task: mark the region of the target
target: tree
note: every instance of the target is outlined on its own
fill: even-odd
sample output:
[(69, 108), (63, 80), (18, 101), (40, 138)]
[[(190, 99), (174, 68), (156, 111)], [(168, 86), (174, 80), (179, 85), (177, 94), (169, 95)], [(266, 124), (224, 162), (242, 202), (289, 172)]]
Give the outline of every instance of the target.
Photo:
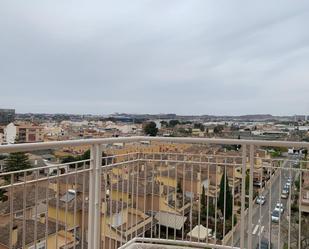
[[(90, 149), (86, 150), (83, 154), (82, 153), (81, 160), (85, 160), (90, 159)], [(102, 156), (105, 156), (104, 152), (102, 152)]]
[(201, 131), (205, 131), (205, 126), (201, 123), (195, 123), (194, 125), (194, 129), (200, 129)]
[(158, 128), (156, 127), (156, 123), (151, 121), (152, 122), (147, 123), (144, 127), (144, 132), (148, 135), (152, 136), (156, 136), (158, 132)]
[(206, 220), (207, 216), (207, 210), (208, 212), (208, 217), (211, 218), (215, 218), (216, 215), (215, 210), (215, 205), (214, 205), (212, 200), (208, 199), (207, 201), (206, 197), (205, 188), (203, 185), (202, 189), (202, 193), (200, 198), (201, 198), (200, 212), (201, 218), (202, 220)]
[[(23, 170), (31, 168), (31, 165), (28, 156), (23, 152), (18, 152), (14, 153), (11, 153), (8, 157), (5, 162), (4, 169), (5, 172), (7, 172)], [(19, 177), (20, 176), (24, 174), (22, 173), (15, 173), (14, 175), (15, 181), (18, 181)]]
[(248, 172), (246, 172), (245, 185), (245, 189), (246, 195), (249, 195), (250, 179), (250, 177)]
[(217, 134), (221, 133), (224, 128), (222, 125), (219, 125), (213, 128), (215, 129), (213, 130), (215, 134)]
[[(228, 182), (228, 178), (225, 173), (222, 176), (220, 184), (220, 191), (219, 195), (218, 206), (224, 216), (224, 208), (225, 210), (225, 219), (229, 219), (232, 215), (233, 210), (232, 209), (232, 205), (233, 199)], [(225, 196), (225, 200), (224, 198)]]
[[(90, 158), (90, 153), (91, 155), (90, 149), (88, 149), (81, 155), (74, 156), (72, 155), (67, 156), (63, 158), (62, 158), (61, 162), (70, 164), (71, 168), (73, 168), (76, 166), (73, 163), (73, 162), (85, 160), (89, 160)], [(79, 162), (77, 166), (79, 167), (83, 166), (83, 162), (80, 163)], [(104, 166), (106, 162), (105, 162), (104, 158), (102, 161), (102, 165)], [(103, 151), (102, 153), (102, 157), (106, 157), (106, 155)], [(89, 164), (89, 162), (86, 162), (86, 164)]]
[(294, 183), (297, 190), (298, 192), (300, 188), (300, 177), (298, 176)]
[(163, 120), (161, 122), (160, 120), (161, 126), (167, 127), (168, 126), (168, 122)]
[(7, 200), (6, 195), (5, 197), (5, 193), (8, 192), (4, 189), (0, 189), (0, 202), (3, 201)]
[(8, 157), (6, 155), (0, 154), (0, 160), (6, 159)]
[[(72, 155), (67, 156), (63, 158), (61, 162), (64, 163), (72, 163), (72, 164), (69, 165), (73, 168), (76, 166), (73, 163), (73, 162), (79, 161), (86, 160), (90, 159), (90, 151), (89, 149), (87, 150), (81, 155), (74, 156)], [(84, 164), (79, 162), (77, 166), (80, 167)]]
[(176, 125), (180, 124), (179, 120), (170, 120), (169, 123), (170, 128), (171, 127), (175, 127)]
[(62, 162), (63, 164), (66, 163), (70, 163), (76, 161), (76, 157), (75, 157), (71, 155), (65, 157), (61, 160), (61, 164)]
[(205, 188), (203, 184), (202, 188), (201, 203), (202, 208), (203, 206), (206, 207), (206, 203)]
[(202, 189), (202, 193), (200, 199), (201, 197), (201, 204), (200, 209), (201, 219), (203, 220), (207, 218), (207, 206), (205, 192), (205, 188), (203, 184)]

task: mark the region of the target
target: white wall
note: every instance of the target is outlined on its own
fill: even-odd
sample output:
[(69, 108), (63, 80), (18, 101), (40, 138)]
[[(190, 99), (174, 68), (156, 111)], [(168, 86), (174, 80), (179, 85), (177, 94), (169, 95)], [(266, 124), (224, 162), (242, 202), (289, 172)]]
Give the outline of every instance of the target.
[(15, 123), (12, 123), (8, 124), (4, 130), (5, 134), (4, 133), (5, 141), (6, 143), (11, 144), (15, 143), (17, 133), (17, 129), (15, 125), (13, 124)]
[(4, 139), (4, 134), (2, 133), (0, 133), (0, 145), (4, 143), (5, 142)]

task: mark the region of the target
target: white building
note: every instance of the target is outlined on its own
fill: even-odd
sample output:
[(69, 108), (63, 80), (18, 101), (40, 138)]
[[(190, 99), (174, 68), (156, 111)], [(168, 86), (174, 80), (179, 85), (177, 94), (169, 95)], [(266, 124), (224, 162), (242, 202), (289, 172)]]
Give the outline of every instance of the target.
[(0, 132), (0, 145), (4, 143), (5, 142), (4, 139), (4, 133)]
[(14, 144), (16, 140), (17, 132), (17, 128), (14, 123), (11, 123), (7, 125), (4, 129), (4, 142), (8, 144)]

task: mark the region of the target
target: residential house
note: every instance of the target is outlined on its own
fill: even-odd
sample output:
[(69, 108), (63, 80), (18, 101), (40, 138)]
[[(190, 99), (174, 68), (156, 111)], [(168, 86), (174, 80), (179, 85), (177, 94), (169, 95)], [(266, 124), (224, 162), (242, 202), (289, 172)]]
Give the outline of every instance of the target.
[(176, 195), (176, 191), (175, 187), (165, 185), (157, 180), (153, 177), (149, 176), (145, 178), (142, 171), (142, 173), (131, 175), (129, 179), (120, 180), (116, 183), (112, 184), (110, 197), (114, 200), (127, 202), (130, 205), (144, 212), (149, 213), (159, 211), (173, 212), (177, 213), (181, 212), (186, 206), (187, 202), (181, 203), (185, 205), (181, 205), (179, 203), (175, 206)]
[(62, 226), (58, 226), (58, 230), (55, 222), (48, 221), (47, 225), (44, 221), (39, 221), (31, 219), (14, 219), (12, 226), (10, 224), (0, 227), (0, 249), (10, 249), (8, 248), (17, 249), (23, 248), (26, 249), (40, 249), (53, 248), (57, 249), (66, 248), (70, 249), (75, 247), (78, 243), (74, 237), (72, 233), (65, 233)]
[(18, 124), (10, 123), (5, 127), (4, 132), (5, 142), (9, 144), (11, 144), (15, 143), (17, 138), (19, 143), (44, 142), (44, 128), (38, 125), (23, 123)]
[(31, 219), (37, 217), (45, 216), (47, 209), (46, 204), (46, 200), (54, 196), (54, 191), (46, 187), (40, 186), (36, 186), (36, 187), (32, 184), (28, 184), (24, 187), (16, 187), (13, 191), (13, 210), (11, 210), (11, 189), (6, 193), (7, 197), (7, 201), (0, 202), (0, 226), (6, 225), (11, 222), (12, 217), (10, 215), (12, 212), (13, 218), (20, 218)]
[[(106, 193), (102, 193), (101, 212), (101, 247), (106, 249), (115, 247), (115, 245), (119, 246), (122, 243), (134, 237), (133, 234), (140, 234), (144, 229), (144, 227), (148, 229), (153, 219), (141, 211), (128, 206), (126, 202), (122, 201), (116, 201), (109, 198)], [(83, 236), (87, 240), (88, 226), (88, 196), (84, 195), (81, 193), (71, 189), (58, 199), (55, 198), (49, 201), (48, 206), (48, 219), (63, 225), (68, 232), (76, 231), (80, 240)]]

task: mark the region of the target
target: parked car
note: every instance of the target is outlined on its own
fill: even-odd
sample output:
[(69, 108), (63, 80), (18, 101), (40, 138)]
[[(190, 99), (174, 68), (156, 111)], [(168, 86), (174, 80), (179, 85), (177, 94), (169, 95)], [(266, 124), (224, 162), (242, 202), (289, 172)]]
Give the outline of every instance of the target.
[(291, 185), (286, 183), (283, 188), (284, 189), (288, 190), (289, 192)]
[(276, 211), (283, 213), (284, 211), (283, 203), (278, 202), (276, 205), (275, 209), (273, 210)]
[(297, 167), (295, 168), (299, 167), (300, 163), (298, 159), (297, 161), (293, 162), (293, 167)]
[(281, 198), (286, 199), (288, 198), (289, 193), (289, 189), (288, 188), (284, 188), (281, 193)]
[(261, 196), (263, 195), (259, 196), (256, 198), (256, 204), (259, 204), (264, 205), (266, 201), (265, 196)]
[(274, 222), (279, 222), (279, 220), (280, 214), (278, 210), (274, 209), (271, 215), (271, 220)]
[(257, 187), (264, 187), (265, 186), (265, 182), (263, 181), (253, 181), (253, 185)]
[[(270, 243), (269, 242), (269, 241), (265, 239), (261, 239), (261, 243), (257, 245), (256, 249), (272, 249), (273, 247), (274, 246)], [(270, 248), (269, 246), (270, 244)]]

